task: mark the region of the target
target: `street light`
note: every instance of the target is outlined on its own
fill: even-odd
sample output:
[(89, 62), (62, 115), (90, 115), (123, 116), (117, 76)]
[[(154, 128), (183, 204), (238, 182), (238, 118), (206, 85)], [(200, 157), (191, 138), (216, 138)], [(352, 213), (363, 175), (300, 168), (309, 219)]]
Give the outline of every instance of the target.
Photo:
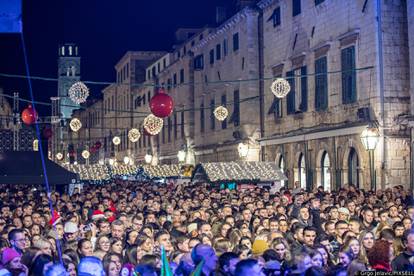
[(130, 162), (130, 158), (127, 156), (125, 156), (123, 160), (124, 162), (124, 164), (128, 165)]
[(239, 143), (238, 148), (239, 156), (242, 158), (246, 158), (248, 155), (249, 149), (249, 145), (244, 143)]
[(144, 158), (146, 163), (149, 164), (151, 163), (153, 156), (151, 154), (147, 153)]
[(369, 126), (362, 132), (360, 138), (362, 143), (364, 147), (369, 153), (370, 178), (371, 180), (371, 190), (375, 191), (376, 189), (376, 182), (374, 164), (374, 151), (378, 143), (380, 135), (378, 129), (374, 127), (370, 126)]
[(181, 149), (180, 151), (179, 149), (177, 156), (179, 163), (184, 163), (186, 161), (187, 149), (185, 145), (183, 145)]

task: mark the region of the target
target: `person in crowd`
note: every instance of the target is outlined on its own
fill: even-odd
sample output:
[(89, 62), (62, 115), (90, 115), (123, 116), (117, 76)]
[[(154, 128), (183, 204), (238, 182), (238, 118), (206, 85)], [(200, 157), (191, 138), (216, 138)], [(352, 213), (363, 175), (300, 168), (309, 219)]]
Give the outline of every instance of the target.
[(265, 188), (256, 187), (245, 190), (219, 189), (206, 184), (194, 185), (164, 186), (150, 182), (137, 183), (119, 180), (106, 186), (85, 185), (82, 191), (78, 190), (72, 194), (52, 192), (51, 197), (54, 211), (52, 216), (48, 198), (45, 192), (36, 193), (24, 187), (0, 193), (0, 251), (20, 256), (9, 260), (1, 267), (6, 273), (21, 266), (27, 267), (27, 275), (43, 275), (61, 269), (53, 265), (61, 258), (67, 275), (88, 275), (92, 272), (81, 267), (98, 268), (98, 273), (116, 276), (137, 273), (152, 275), (158, 274), (163, 266), (161, 256), (164, 251), (175, 275), (190, 275), (202, 262), (201, 275), (230, 275), (264, 274), (319, 275), (341, 274), (355, 275), (360, 271), (371, 269), (387, 271), (413, 271), (414, 249), (414, 235), (411, 231), (414, 214), (413, 198), (399, 185), (376, 193), (359, 189), (353, 185), (345, 186), (336, 191), (328, 192), (319, 187), (313, 191), (305, 191), (298, 186), (294, 191), (286, 187), (270, 192)]

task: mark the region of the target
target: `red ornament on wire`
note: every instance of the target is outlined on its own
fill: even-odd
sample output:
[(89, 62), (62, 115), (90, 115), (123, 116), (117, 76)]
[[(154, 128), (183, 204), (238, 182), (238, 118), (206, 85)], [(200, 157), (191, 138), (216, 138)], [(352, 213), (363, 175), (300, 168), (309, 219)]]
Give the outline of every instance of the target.
[(150, 107), (151, 111), (156, 117), (163, 118), (170, 116), (173, 111), (174, 107), (174, 102), (171, 96), (166, 93), (163, 89), (159, 89), (157, 93), (151, 98), (150, 103)]
[(22, 121), (27, 125), (30, 125), (36, 122), (38, 115), (37, 117), (37, 112), (33, 109), (31, 105), (27, 105), (29, 106), (27, 108), (23, 110), (21, 117), (22, 117)]
[(96, 149), (100, 149), (102, 145), (103, 144), (99, 141), (97, 141), (94, 146), (95, 146)]

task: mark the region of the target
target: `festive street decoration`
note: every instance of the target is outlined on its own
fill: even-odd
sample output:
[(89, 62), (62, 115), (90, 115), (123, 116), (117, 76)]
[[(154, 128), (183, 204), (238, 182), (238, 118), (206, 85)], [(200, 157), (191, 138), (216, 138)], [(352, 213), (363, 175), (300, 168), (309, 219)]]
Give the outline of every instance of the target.
[(229, 113), (227, 108), (223, 106), (219, 106), (213, 110), (215, 111), (213, 112), (216, 119), (220, 121), (224, 121), (228, 116)]
[(33, 151), (38, 151), (39, 145), (39, 143), (38, 139), (34, 139), (33, 142)]
[(138, 129), (134, 128), (133, 127), (130, 131), (129, 129), (128, 136), (129, 140), (134, 143), (138, 141), (141, 135)]
[(270, 182), (278, 180), (286, 180), (286, 178), (275, 163), (271, 162), (218, 162), (214, 163), (202, 163), (197, 166), (195, 174), (198, 172), (203, 172), (208, 180), (212, 182), (226, 181), (245, 182)]
[(274, 95), (279, 98), (283, 98), (289, 93), (291, 89), (290, 85), (288, 81), (282, 78), (277, 78), (271, 85), (271, 90)]
[(179, 177), (181, 173), (181, 169), (179, 164), (173, 164), (169, 165), (165, 164), (163, 165), (152, 166), (150, 165), (144, 165), (143, 168), (144, 172), (151, 178), (164, 178)]
[(58, 153), (57, 152), (55, 156), (56, 158), (56, 159), (60, 161), (61, 160), (63, 159), (63, 154), (59, 152)]
[(81, 121), (77, 118), (73, 118), (70, 122), (69, 125), (72, 131), (76, 132), (80, 130), (82, 126), (82, 125)]
[(81, 82), (75, 82), (69, 89), (69, 93), (68, 93), (70, 98), (74, 103), (79, 104), (85, 102), (87, 98), (89, 95), (89, 90), (85, 84)]
[(22, 120), (26, 125), (30, 125), (36, 122), (37, 120), (38, 115), (36, 111), (35, 111), (31, 105), (27, 105), (29, 106), (27, 108), (23, 110), (22, 115), (21, 113)]
[(99, 150), (101, 148), (102, 144), (100, 141), (97, 141), (95, 144), (95, 148)]
[(98, 181), (109, 180), (110, 178), (109, 170), (106, 165), (98, 164), (89, 165), (83, 164), (61, 164), (62, 166), (70, 171), (79, 175), (80, 179), (80, 180), (87, 181)]
[(151, 135), (156, 135), (162, 130), (163, 124), (163, 119), (160, 118), (153, 115), (153, 114), (149, 114), (144, 120), (144, 129)]
[(84, 159), (88, 159), (90, 156), (90, 152), (87, 150), (83, 150), (82, 152), (82, 156)]
[(114, 136), (116, 137), (113, 137), (112, 141), (114, 145), (119, 145), (121, 142), (121, 140), (119, 136)]
[(150, 107), (151, 111), (156, 117), (163, 118), (170, 116), (172, 112), (174, 107), (174, 103), (172, 97), (167, 94), (164, 90), (159, 90), (158, 93), (153, 96), (150, 101)]

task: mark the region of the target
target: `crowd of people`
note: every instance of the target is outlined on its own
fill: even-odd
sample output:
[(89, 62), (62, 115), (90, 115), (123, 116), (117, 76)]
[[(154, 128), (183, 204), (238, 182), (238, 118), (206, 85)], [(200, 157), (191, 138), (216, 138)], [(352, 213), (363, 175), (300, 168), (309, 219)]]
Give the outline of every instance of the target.
[(257, 188), (246, 190), (221, 190), (210, 185), (164, 185), (153, 183), (135, 183), (123, 182), (100, 186), (85, 186), (81, 191), (75, 190), (71, 195), (54, 192), (50, 194), (37, 190), (25, 188), (0, 187), (0, 254), (1, 258), (0, 275), (105, 275), (109, 276), (158, 275), (224, 275), (228, 276), (285, 275), (355, 275), (360, 271), (414, 271), (414, 231), (411, 226), (414, 215), (414, 202), (411, 193), (400, 186), (374, 192), (361, 190), (351, 185), (334, 192), (326, 192), (320, 187), (311, 192), (298, 189), (283, 188), (279, 191)]

